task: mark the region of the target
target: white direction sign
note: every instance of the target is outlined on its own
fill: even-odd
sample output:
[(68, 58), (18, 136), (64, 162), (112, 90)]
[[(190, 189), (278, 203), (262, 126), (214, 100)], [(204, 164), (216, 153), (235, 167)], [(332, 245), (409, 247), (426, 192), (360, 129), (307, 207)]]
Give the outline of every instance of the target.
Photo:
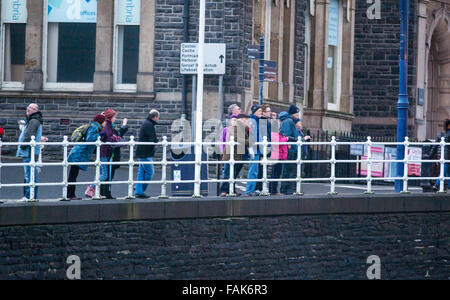
[[(204, 63), (205, 61), (204, 74), (207, 75), (224, 75), (226, 71), (226, 44), (214, 43), (205, 44), (204, 55)], [(180, 74), (198, 74), (198, 43), (181, 43), (180, 60)]]

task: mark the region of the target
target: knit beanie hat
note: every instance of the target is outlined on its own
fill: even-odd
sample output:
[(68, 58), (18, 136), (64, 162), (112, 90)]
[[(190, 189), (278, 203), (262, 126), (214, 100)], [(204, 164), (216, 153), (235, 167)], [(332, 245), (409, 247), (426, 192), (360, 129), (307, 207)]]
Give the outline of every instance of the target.
[(251, 113), (253, 114), (260, 109), (261, 109), (261, 106), (259, 105), (253, 105), (251, 109)]
[(106, 117), (105, 116), (101, 114), (96, 114), (93, 120), (93, 121), (99, 123), (100, 125), (104, 123), (106, 121)]
[(301, 122), (301, 119), (296, 119), (295, 121), (294, 119), (294, 124), (298, 124), (297, 123)]
[(109, 120), (111, 120), (113, 117), (117, 115), (117, 113), (112, 109), (107, 109), (104, 113), (103, 111), (103, 115)]
[(288, 113), (291, 115), (298, 113), (299, 113), (300, 109), (299, 111), (299, 108), (294, 105), (291, 105), (289, 108)]

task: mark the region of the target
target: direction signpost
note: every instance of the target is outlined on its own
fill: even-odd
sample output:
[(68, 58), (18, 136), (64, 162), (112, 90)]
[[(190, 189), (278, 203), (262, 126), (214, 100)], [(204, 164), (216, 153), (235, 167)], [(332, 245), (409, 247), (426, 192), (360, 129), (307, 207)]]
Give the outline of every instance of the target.
[(259, 59), (259, 72), (258, 76), (259, 80), (259, 102), (261, 106), (263, 103), (263, 82), (277, 82), (277, 65), (276, 61), (268, 61), (264, 59), (265, 54), (264, 37), (262, 34), (260, 40), (260, 45), (247, 45), (247, 54), (250, 59), (255, 60)]

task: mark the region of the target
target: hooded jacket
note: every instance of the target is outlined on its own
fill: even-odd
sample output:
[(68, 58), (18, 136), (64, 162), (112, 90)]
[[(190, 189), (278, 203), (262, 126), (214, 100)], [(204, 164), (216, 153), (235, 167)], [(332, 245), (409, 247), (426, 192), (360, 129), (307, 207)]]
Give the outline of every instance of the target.
[[(283, 113), (280, 113), (279, 117), (282, 123), (281, 122), (280, 133), (285, 137), (287, 137), (289, 142), (296, 142), (298, 141), (299, 133), (291, 116), (286, 112), (281, 112)], [(297, 145), (291, 145), (289, 152), (297, 153), (298, 149)]]
[[(25, 127), (20, 136), (18, 142), (21, 143), (27, 143), (31, 142), (31, 137), (35, 135), (35, 142), (41, 142), (43, 119), (42, 114), (39, 110), (38, 112), (34, 113), (27, 117), (25, 121)], [(28, 158), (31, 156), (31, 146), (21, 145), (18, 147), (16, 155), (17, 157)], [(35, 154), (37, 157), (40, 153), (40, 148), (41, 148), (38, 144), (35, 148)]]
[[(89, 162), (97, 146), (93, 145), (76, 145), (71, 151), (68, 158), (68, 162)], [(102, 129), (101, 125), (96, 122), (92, 122), (91, 125), (87, 131), (86, 138), (86, 142), (90, 143), (92, 142), (96, 142), (99, 136), (99, 133)], [(89, 167), (86, 165), (78, 165), (82, 170), (86, 171)]]

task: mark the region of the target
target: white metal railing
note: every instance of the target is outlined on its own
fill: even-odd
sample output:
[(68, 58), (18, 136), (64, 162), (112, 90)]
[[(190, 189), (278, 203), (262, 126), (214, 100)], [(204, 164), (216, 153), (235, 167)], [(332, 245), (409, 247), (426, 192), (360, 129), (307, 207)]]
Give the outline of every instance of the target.
[[(295, 195), (303, 195), (302, 184), (308, 182), (330, 182), (330, 195), (336, 195), (336, 183), (340, 181), (366, 181), (366, 194), (373, 194), (372, 182), (386, 180), (403, 180), (403, 193), (408, 193), (408, 181), (413, 180), (440, 180), (439, 192), (444, 193), (444, 180), (450, 180), (444, 175), (445, 164), (450, 162), (450, 160), (445, 160), (445, 147), (450, 145), (443, 137), (441, 142), (423, 143), (411, 143), (407, 137), (403, 143), (393, 142), (373, 142), (369, 136), (365, 142), (338, 142), (334, 136), (330, 142), (302, 142), (300, 137), (297, 142), (288, 142), (280, 143), (268, 142), (265, 136), (262, 142), (253, 144), (262, 146), (263, 150), (261, 163), (263, 167), (262, 179), (242, 179), (234, 178), (234, 170), (236, 165), (254, 163), (250, 161), (235, 161), (234, 156), (235, 146), (240, 144), (236, 142), (202, 142), (200, 146), (205, 147), (224, 145), (230, 146), (230, 161), (224, 161), (171, 161), (167, 160), (167, 152), (171, 146), (184, 146), (189, 147), (198, 145), (194, 142), (168, 142), (167, 137), (163, 137), (162, 143), (146, 143), (136, 142), (133, 135), (128, 142), (102, 143), (99, 138), (96, 142), (85, 142), (77, 143), (69, 142), (66, 136), (62, 142), (36, 142), (34, 137), (27, 143), (8, 143), (0, 141), (0, 147), (25, 145), (31, 147), (31, 163), (5, 163), (0, 161), (0, 170), (10, 167), (22, 167), (29, 166), (31, 170), (30, 183), (19, 183), (5, 184), (0, 181), (0, 188), (25, 187), (30, 187), (30, 201), (35, 201), (35, 188), (43, 186), (62, 186), (62, 200), (67, 200), (68, 185), (85, 185), (92, 184), (92, 182), (68, 182), (68, 168), (73, 165), (95, 166), (95, 199), (100, 199), (100, 185), (104, 184), (113, 185), (128, 185), (128, 199), (134, 199), (133, 188), (134, 184), (156, 184), (161, 185), (160, 198), (168, 198), (167, 185), (174, 183), (192, 183), (197, 186), (206, 183), (230, 183), (229, 196), (234, 196), (234, 186), (240, 182), (262, 182), (262, 196), (269, 196), (268, 184), (272, 182), (296, 182), (296, 190)], [(196, 165), (213, 165), (230, 164), (230, 170), (229, 179), (204, 179), (194, 180), (169, 180), (167, 176), (167, 166), (181, 164)], [(100, 147), (103, 145), (127, 146), (129, 150), (129, 160), (118, 162), (100, 162)], [(129, 169), (128, 181), (114, 181), (100, 182), (100, 169), (101, 165), (127, 165)], [(401, 145), (405, 147), (405, 158), (401, 160), (372, 159), (372, 149), (373, 145), (386, 146), (397, 146)], [(76, 145), (94, 145), (96, 149), (96, 159), (92, 162), (68, 162), (69, 147)], [(404, 177), (372, 177), (372, 167), (373, 163), (404, 163)], [(439, 160), (412, 160), (407, 154), (410, 146), (427, 146), (439, 145), (441, 156)], [(162, 147), (162, 161), (140, 162), (134, 160), (134, 150), (137, 145), (151, 145)], [(356, 159), (342, 160), (336, 159), (336, 147), (344, 145), (364, 145), (368, 148), (367, 159)], [(409, 163), (440, 163), (440, 175), (436, 177), (409, 177), (408, 172)], [(367, 163), (367, 177), (336, 177), (336, 167), (337, 163)], [(63, 182), (41, 183), (36, 182), (36, 168), (42, 168), (48, 166), (63, 166)], [(40, 159), (35, 159), (35, 150), (37, 145), (42, 146), (63, 146), (63, 162), (44, 162)], [(268, 158), (268, 149), (274, 145), (298, 146), (297, 159), (289, 161), (285, 160), (273, 161)], [(317, 160), (302, 160), (302, 149), (303, 145), (322, 145), (331, 146), (331, 159)], [(134, 166), (147, 165), (161, 165), (161, 180), (141, 181), (134, 180)], [(268, 178), (268, 166), (273, 163), (293, 164), (297, 166), (295, 178)], [(331, 177), (313, 178), (302, 178), (302, 167), (306, 164), (330, 164)], [(201, 195), (192, 195), (197, 198)]]

